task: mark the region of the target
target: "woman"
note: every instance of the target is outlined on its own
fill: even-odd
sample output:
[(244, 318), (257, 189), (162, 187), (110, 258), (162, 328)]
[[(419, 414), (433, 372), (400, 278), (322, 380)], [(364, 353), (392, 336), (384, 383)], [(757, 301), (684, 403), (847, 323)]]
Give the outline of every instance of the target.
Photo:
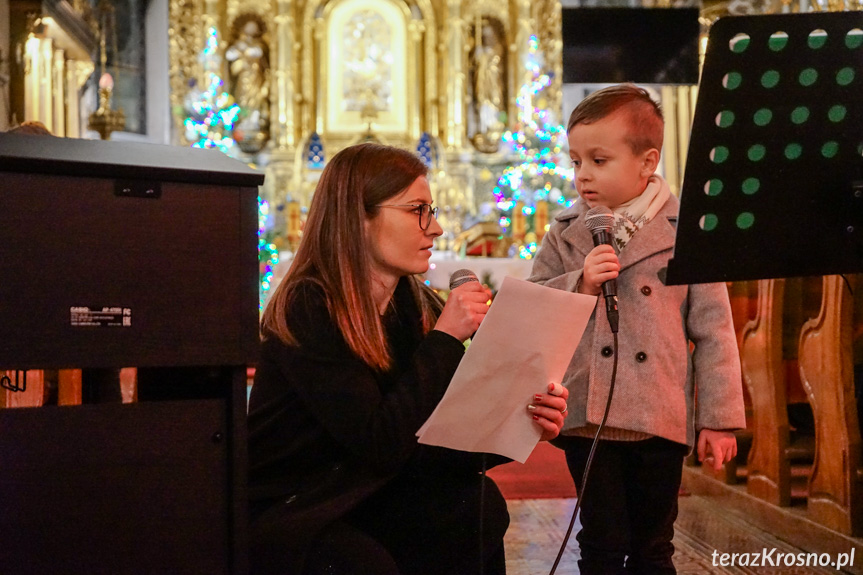
[[(445, 305), (414, 276), (427, 271), (433, 240), (443, 232), (436, 220), (424, 164), (410, 152), (367, 142), (336, 153), (323, 172), (314, 196), (301, 243), (290, 270), (276, 290), (262, 320), (263, 347), (250, 400), (249, 424), (250, 444), (251, 561), (254, 573), (462, 574), (479, 572), (481, 560), (488, 575), (504, 573), (503, 537), (509, 521), (505, 502), (493, 481), (480, 475), (483, 464), (494, 465), (505, 459), (417, 444), (415, 434), (440, 400), (464, 352), (463, 342), (475, 332), (487, 311), (488, 291), (475, 281), (453, 289)], [(524, 416), (533, 416), (546, 440), (558, 435), (567, 398), (541, 394)], [(480, 531), (480, 498), (484, 512)]]

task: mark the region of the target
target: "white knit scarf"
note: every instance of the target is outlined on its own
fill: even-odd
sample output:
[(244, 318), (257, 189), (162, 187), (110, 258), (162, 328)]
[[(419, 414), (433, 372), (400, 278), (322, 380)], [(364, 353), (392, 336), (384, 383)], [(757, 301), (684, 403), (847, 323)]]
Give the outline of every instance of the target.
[(640, 229), (657, 214), (668, 199), (671, 193), (667, 183), (659, 174), (653, 174), (648, 180), (645, 190), (638, 196), (613, 209), (614, 222), (612, 231), (614, 235), (618, 251), (622, 250), (634, 235)]

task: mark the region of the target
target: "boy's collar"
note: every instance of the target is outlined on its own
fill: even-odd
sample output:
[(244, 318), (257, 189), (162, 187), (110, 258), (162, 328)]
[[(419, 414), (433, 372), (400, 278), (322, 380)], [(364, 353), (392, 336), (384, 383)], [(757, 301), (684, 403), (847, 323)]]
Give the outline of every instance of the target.
[[(679, 207), (679, 200), (672, 194), (657, 214), (652, 222), (650, 222), (636, 235), (619, 256), (621, 269), (625, 268), (653, 254), (673, 247), (676, 234), (676, 223)], [(579, 199), (576, 203), (556, 216), (555, 220), (569, 223), (561, 232), (561, 239), (570, 245), (577, 251), (586, 256), (592, 248), (593, 242), (590, 230), (584, 225), (574, 225), (579, 217), (584, 216), (590, 208), (587, 204)]]

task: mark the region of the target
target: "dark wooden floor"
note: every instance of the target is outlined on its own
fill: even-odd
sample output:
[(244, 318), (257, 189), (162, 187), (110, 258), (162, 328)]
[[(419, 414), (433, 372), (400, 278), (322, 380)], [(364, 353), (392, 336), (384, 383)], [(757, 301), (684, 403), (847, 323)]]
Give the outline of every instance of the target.
[[(680, 497), (680, 513), (676, 524), (675, 543), (675, 564), (680, 575), (713, 574), (770, 574), (775, 575), (837, 573), (834, 567), (792, 566), (728, 566), (714, 565), (713, 553), (755, 553), (777, 549), (771, 557), (775, 558), (778, 553), (804, 553), (804, 550), (747, 521), (744, 514), (725, 505), (723, 500), (709, 495), (685, 495)], [(549, 573), (559, 549), (575, 503), (575, 499), (523, 499), (508, 501), (511, 517), (511, 525), (506, 537), (508, 575), (541, 575)], [(572, 536), (555, 574), (577, 575), (578, 545), (573, 536), (579, 529), (577, 521)], [(844, 572), (861, 573), (862, 556), (856, 551), (853, 568)], [(819, 549), (816, 537), (814, 551), (826, 553), (829, 546)], [(851, 553), (851, 545), (844, 552)], [(831, 560), (837, 559), (834, 551)]]

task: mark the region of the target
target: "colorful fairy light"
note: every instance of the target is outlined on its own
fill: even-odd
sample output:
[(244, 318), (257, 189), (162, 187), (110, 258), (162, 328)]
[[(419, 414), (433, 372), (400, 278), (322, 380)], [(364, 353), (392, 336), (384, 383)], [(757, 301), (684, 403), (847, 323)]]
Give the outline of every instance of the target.
[(259, 297), (259, 310), (263, 310), (267, 297), (272, 286), (275, 266), (279, 263), (279, 253), (276, 245), (268, 241), (267, 237), (269, 209), (269, 203), (259, 196), (258, 199), (258, 240), (260, 284)]
[[(520, 89), (517, 99), (518, 131), (504, 133), (502, 139), (522, 161), (518, 164), (507, 168), (502, 174), (493, 190), (497, 207), (500, 212), (500, 223), (506, 235), (511, 235), (512, 212), (518, 201), (523, 203), (522, 213), (526, 216), (528, 232), (535, 232), (533, 220), (537, 202), (549, 202), (556, 210), (571, 205), (573, 200), (567, 198), (565, 192), (572, 189), (573, 171), (563, 151), (566, 138), (565, 127), (554, 122), (553, 115), (545, 107), (541, 94), (551, 83), (551, 77), (544, 72), (537, 36), (529, 37), (526, 69), (533, 77)], [(536, 251), (536, 242), (518, 246), (517, 253), (520, 258), (530, 259)]]
[(218, 49), (218, 34), (215, 27), (209, 27), (205, 47), (199, 56), (204, 72), (206, 88), (202, 91), (197, 90), (197, 81), (193, 79), (190, 83), (190, 90), (186, 102), (187, 117), (184, 121), (185, 137), (195, 148), (216, 148), (231, 156), (236, 146), (232, 133), (241, 110), (232, 97), (224, 88), (224, 82), (220, 75), (221, 59)]
[[(222, 61), (219, 49), (218, 33), (215, 27), (210, 27), (207, 31), (205, 46), (199, 57), (203, 69), (206, 86), (204, 90), (197, 89), (197, 80), (191, 79), (185, 105), (187, 116), (184, 121), (185, 137), (194, 148), (215, 148), (230, 156), (234, 156), (238, 147), (232, 136), (233, 130), (241, 112), (240, 106), (236, 104), (232, 95), (227, 92), (221, 74)], [(279, 263), (279, 249), (270, 239), (272, 226), (270, 222), (270, 207), (267, 201), (258, 196), (258, 241), (259, 263), (259, 310), (263, 310), (269, 293), (273, 286), (275, 266)]]

